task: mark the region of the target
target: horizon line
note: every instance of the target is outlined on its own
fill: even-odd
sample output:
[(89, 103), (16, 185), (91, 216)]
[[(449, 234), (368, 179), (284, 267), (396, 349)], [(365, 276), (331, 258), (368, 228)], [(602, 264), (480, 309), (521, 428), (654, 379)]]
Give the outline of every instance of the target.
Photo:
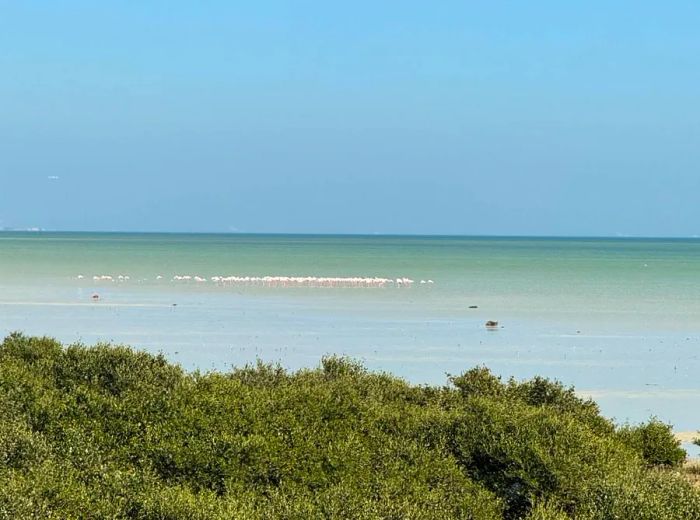
[(50, 230), (34, 228), (26, 229), (0, 229), (0, 233), (49, 234), (117, 234), (150, 235), (226, 235), (259, 236), (338, 237), (378, 237), (451, 238), (491, 238), (514, 239), (522, 238), (541, 239), (564, 239), (568, 238), (589, 239), (636, 239), (640, 240), (659, 239), (700, 239), (700, 235), (593, 235), (583, 234), (561, 235), (511, 234), (463, 234), (441, 233), (397, 233), (359, 232), (355, 233), (339, 232), (258, 232), (228, 231), (142, 231), (112, 230)]

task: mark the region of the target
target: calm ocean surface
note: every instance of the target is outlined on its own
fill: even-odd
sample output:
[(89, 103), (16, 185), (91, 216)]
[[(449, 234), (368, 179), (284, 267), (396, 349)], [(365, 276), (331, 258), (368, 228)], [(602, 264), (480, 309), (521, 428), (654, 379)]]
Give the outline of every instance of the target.
[[(18, 330), (30, 334), (47, 334), (68, 342), (115, 341), (163, 354), (187, 368), (221, 369), (262, 359), (293, 368), (316, 365), (324, 354), (339, 353), (361, 359), (369, 368), (386, 370), (417, 383), (444, 384), (447, 373), (455, 374), (482, 363), (503, 376), (528, 377), (538, 374), (558, 379), (597, 399), (606, 414), (620, 421), (639, 421), (654, 415), (673, 423), (679, 431), (700, 429), (700, 239), (479, 238), (433, 237), (39, 233), (0, 233), (0, 335)], [(214, 284), (212, 276), (408, 277), (416, 282), (410, 286), (364, 287), (280, 287)], [(502, 328), (486, 331), (485, 320), (498, 320)], [(198, 276), (208, 281), (173, 280), (174, 276)], [(92, 279), (110, 275), (115, 281)]]

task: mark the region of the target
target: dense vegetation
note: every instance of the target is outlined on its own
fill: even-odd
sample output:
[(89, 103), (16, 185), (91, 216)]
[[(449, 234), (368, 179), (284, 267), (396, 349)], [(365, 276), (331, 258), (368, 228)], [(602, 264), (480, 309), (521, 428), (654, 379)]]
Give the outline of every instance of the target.
[(452, 378), (445, 388), (412, 386), (390, 375), (370, 373), (353, 361), (327, 357), (318, 369), (290, 373), (269, 364), (243, 368), (227, 373), (187, 373), (158, 356), (109, 345), (64, 347), (51, 339), (14, 335), (6, 338), (0, 347), (0, 518), (261, 519), (372, 518), (399, 519), (528, 519), (532, 520), (595, 519), (700, 519), (700, 496), (674, 469), (686, 458), (667, 425), (655, 421), (636, 427), (617, 427), (600, 415), (594, 402), (578, 399), (572, 390), (545, 379), (503, 382), (482, 367)]

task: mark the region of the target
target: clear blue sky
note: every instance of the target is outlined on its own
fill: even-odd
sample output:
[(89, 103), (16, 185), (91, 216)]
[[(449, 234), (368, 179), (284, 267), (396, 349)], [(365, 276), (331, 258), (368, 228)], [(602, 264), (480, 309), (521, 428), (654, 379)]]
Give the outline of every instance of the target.
[(559, 1), (324, 2), (148, 1), (0, 1), (0, 227), (39, 227), (55, 230), (95, 230), (588, 235), (694, 235), (700, 233), (700, 6), (697, 1)]

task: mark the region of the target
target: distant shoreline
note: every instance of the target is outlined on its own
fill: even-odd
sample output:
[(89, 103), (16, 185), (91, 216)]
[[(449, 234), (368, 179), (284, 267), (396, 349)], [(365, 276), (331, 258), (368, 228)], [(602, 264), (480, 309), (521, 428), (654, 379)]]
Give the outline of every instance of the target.
[(415, 238), (422, 239), (431, 238), (454, 239), (499, 240), (584, 240), (625, 241), (700, 241), (700, 235), (683, 236), (679, 235), (658, 236), (648, 235), (601, 235), (575, 234), (569, 235), (491, 234), (407, 233), (350, 233), (310, 232), (249, 232), (227, 231), (165, 231), (161, 230), (147, 231), (121, 230), (54, 230), (39, 228), (5, 228), (0, 230), (0, 234), (63, 235), (181, 235), (185, 236), (200, 235), (205, 236), (300, 237), (322, 237), (391, 238)]

